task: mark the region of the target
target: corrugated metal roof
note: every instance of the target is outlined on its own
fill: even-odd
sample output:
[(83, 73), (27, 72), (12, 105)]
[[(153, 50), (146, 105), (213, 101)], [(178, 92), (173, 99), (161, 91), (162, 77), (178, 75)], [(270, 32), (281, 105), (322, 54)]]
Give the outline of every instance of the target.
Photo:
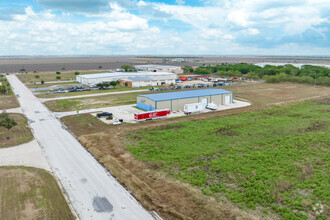
[(154, 72), (142, 71), (140, 72), (108, 72), (104, 73), (94, 74), (78, 75), (77, 77), (79, 77), (89, 79), (99, 78), (114, 77), (136, 77), (153, 76), (172, 75), (176, 75), (175, 73), (163, 72)]
[(150, 99), (154, 101), (163, 101), (168, 100), (181, 99), (188, 98), (205, 96), (216, 95), (227, 94), (231, 94), (232, 92), (226, 90), (220, 89), (203, 89), (199, 90), (194, 90), (177, 92), (163, 93), (154, 94), (144, 95), (138, 95), (141, 97), (145, 97)]
[(132, 81), (151, 81), (153, 80), (149, 77), (129, 77), (128, 79)]

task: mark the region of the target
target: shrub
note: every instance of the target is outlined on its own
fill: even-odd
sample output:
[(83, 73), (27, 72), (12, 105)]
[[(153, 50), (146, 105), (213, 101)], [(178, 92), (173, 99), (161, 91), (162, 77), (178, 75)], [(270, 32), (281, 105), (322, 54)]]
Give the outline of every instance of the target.
[(267, 83), (277, 83), (281, 82), (280, 78), (277, 76), (266, 76), (264, 77)]
[(61, 76), (56, 76), (56, 79), (59, 80), (61, 79)]

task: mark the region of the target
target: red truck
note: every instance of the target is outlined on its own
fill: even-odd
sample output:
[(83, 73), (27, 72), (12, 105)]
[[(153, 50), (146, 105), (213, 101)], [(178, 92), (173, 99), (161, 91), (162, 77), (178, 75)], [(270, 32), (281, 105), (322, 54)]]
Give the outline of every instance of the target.
[(163, 109), (165, 110), (158, 110), (145, 112), (139, 113), (135, 113), (134, 115), (134, 119), (139, 121), (146, 120), (150, 120), (156, 118), (160, 118), (165, 117), (171, 113), (171, 111), (167, 109)]

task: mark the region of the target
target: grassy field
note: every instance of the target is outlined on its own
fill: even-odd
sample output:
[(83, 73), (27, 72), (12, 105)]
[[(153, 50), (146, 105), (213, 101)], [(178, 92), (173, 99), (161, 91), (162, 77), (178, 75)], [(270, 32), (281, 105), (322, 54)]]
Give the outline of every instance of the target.
[(40, 88), (53, 87), (51, 86), (57, 87), (55, 86), (60, 87), (77, 86), (82, 85), (81, 83), (71, 82), (63, 82), (59, 81), (58, 83), (54, 83), (38, 84), (27, 84), (27, 87), (32, 88)]
[(11, 94), (13, 95), (0, 95), (0, 110), (7, 109), (16, 108), (20, 107), (20, 106), (15, 96), (15, 95)]
[(309, 101), (287, 106), (274, 107), (264, 110), (206, 120), (181, 122), (150, 129), (141, 130), (131, 134), (127, 141), (127, 149), (138, 159), (174, 177), (201, 189), (205, 195), (209, 195), (223, 201), (230, 201), (245, 210), (256, 210), (264, 217), (271, 215), (277, 215), (284, 219), (328, 219), (330, 211), (328, 206), (330, 195), (329, 173), (330, 143), (330, 98), (317, 101)]
[(21, 114), (9, 114), (11, 118), (13, 118), (17, 123), (17, 125), (12, 128), (8, 131), (5, 127), (0, 127), (0, 148), (2, 148), (19, 145), (20, 144), (26, 143), (32, 140), (33, 140), (33, 136), (28, 126), (28, 124), (26, 118)]
[[(24, 83), (28, 83), (41, 82), (41, 80), (44, 80), (45, 82), (52, 81), (57, 81), (56, 76), (61, 76), (61, 81), (74, 80), (76, 79), (76, 75), (73, 73), (76, 71), (62, 71), (60, 70), (58, 71), (62, 73), (59, 75), (56, 74), (56, 71), (52, 72), (48, 72), (32, 73), (22, 73), (17, 75), (18, 78)], [(81, 75), (87, 74), (100, 73), (106, 72), (106, 70), (101, 70), (99, 71), (82, 71), (84, 72), (79, 71)], [(34, 77), (37, 75), (41, 76), (37, 79)]]
[(23, 167), (0, 167), (0, 196), (1, 200), (0, 205), (0, 219), (6, 220), (15, 219), (75, 219), (71, 212), (71, 211), (64, 198), (60, 189), (52, 175), (45, 171), (40, 169)]
[(50, 98), (61, 97), (76, 96), (92, 94), (106, 93), (113, 92), (127, 91), (136, 90), (136, 89), (119, 85), (112, 89), (100, 90), (85, 91), (77, 92), (59, 93), (52, 94), (50, 93), (45, 94), (41, 94), (35, 95), (39, 98)]
[(130, 104), (134, 104), (136, 101), (136, 95), (139, 94), (145, 94), (148, 92), (143, 92), (139, 93), (127, 93), (111, 95), (107, 95), (103, 96), (86, 98), (79, 98), (63, 100), (48, 101), (44, 103), (50, 110), (60, 112), (79, 110), (85, 109), (96, 108), (115, 106), (125, 105)]

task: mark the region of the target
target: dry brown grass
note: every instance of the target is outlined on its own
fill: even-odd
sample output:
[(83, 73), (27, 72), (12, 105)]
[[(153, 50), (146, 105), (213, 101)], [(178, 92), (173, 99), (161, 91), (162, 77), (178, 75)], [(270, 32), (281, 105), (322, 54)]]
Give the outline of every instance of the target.
[(309, 162), (305, 163), (305, 164), (301, 166), (301, 173), (298, 174), (298, 179), (303, 180), (310, 178), (313, 174), (314, 173), (314, 169), (312, 164), (310, 163), (312, 162)]
[(75, 219), (63, 196), (60, 189), (52, 175), (45, 171), (40, 169), (23, 167), (0, 167), (0, 219), (6, 220), (23, 219)]

